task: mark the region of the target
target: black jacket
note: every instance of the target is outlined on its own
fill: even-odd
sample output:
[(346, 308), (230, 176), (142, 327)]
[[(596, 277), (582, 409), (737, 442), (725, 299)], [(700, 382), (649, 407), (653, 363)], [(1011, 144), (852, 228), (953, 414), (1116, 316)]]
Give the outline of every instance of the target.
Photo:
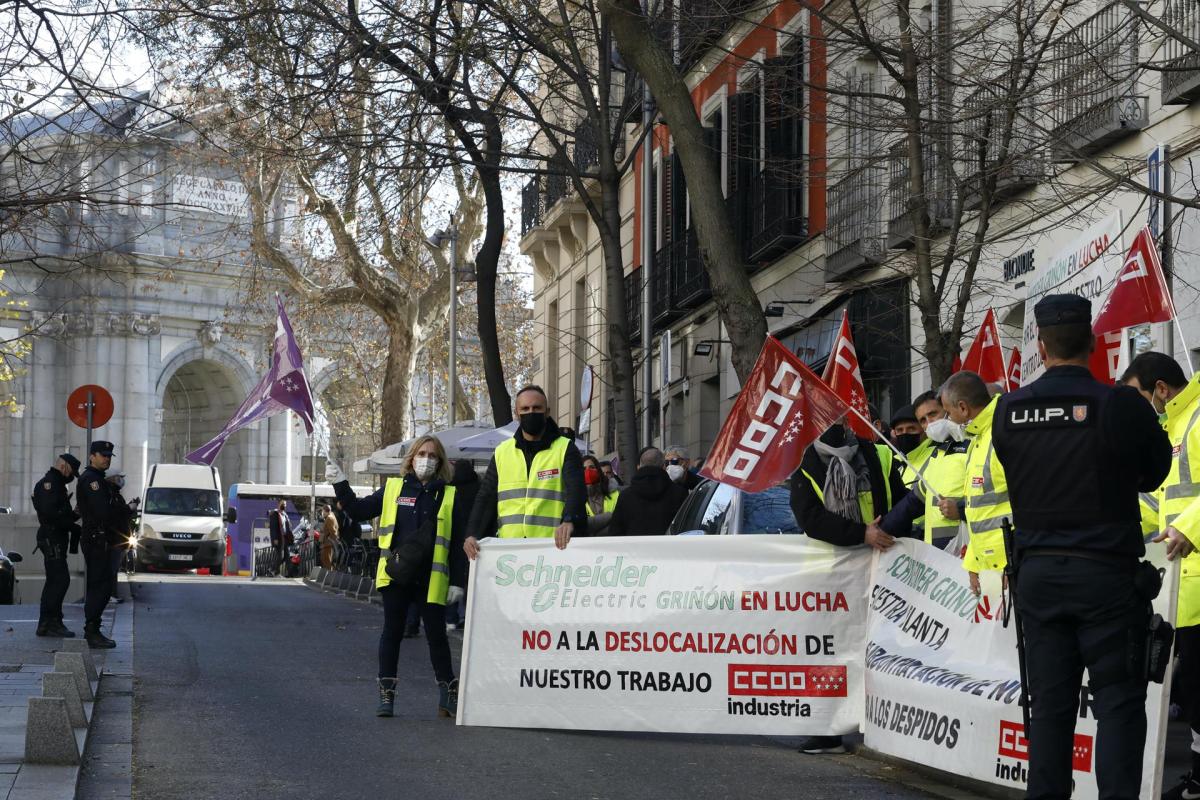
[[(807, 476), (811, 476), (818, 486), (824, 486), (827, 470), (814, 446), (810, 446), (805, 452), (800, 468), (793, 475), (791, 481), (791, 508), (803, 531), (811, 537), (838, 546), (851, 546), (864, 544), (867, 523), (853, 521), (827, 510)], [(902, 477), (901, 461), (893, 458), (891, 472), (885, 477), (874, 442), (858, 437), (859, 448), (868, 468), (873, 504), (877, 516), (885, 515), (891, 506), (887, 501), (887, 487), (890, 483), (893, 503), (897, 501), (907, 492)]]
[(105, 471), (89, 466), (80, 474), (77, 492), (84, 541), (95, 541), (101, 536), (106, 543), (109, 533), (119, 529), (120, 520), (114, 500), (115, 490), (105, 479)]
[[(564, 492), (564, 511), (563, 520), (573, 522), (575, 526), (574, 535), (582, 536), (587, 534), (586, 497), (586, 488), (583, 477), (582, 457), (574, 442), (568, 442), (562, 473)], [(497, 497), (498, 473), (494, 455), (481, 482), (469, 520), (467, 535), (479, 538), (495, 535), (497, 528)], [(535, 454), (548, 448), (563, 434), (554, 421), (548, 418), (541, 438), (533, 441), (526, 440), (519, 429), (513, 434), (516, 444), (525, 456), (527, 468), (531, 467)]]
[(455, 487), (456, 493), (453, 514), (453, 532), (451, 550), (450, 579), (452, 585), (465, 587), (467, 582), (469, 563), (464, 556), (463, 543), (466, 537), (470, 519), (481, 483), (480, 478), (469, 461), (457, 461), (455, 465), (455, 473), (451, 485)]
[(38, 540), (51, 540), (55, 544), (61, 546), (66, 544), (71, 533), (78, 535), (79, 528), (75, 521), (79, 514), (71, 507), (71, 496), (67, 489), (69, 481), (56, 469), (50, 469), (36, 485), (31, 499), (39, 521), (37, 536)]
[(678, 510), (688, 496), (688, 491), (683, 485), (672, 482), (664, 468), (654, 467), (638, 468), (629, 486), (620, 492), (607, 531), (607, 536), (638, 535), (664, 535)]

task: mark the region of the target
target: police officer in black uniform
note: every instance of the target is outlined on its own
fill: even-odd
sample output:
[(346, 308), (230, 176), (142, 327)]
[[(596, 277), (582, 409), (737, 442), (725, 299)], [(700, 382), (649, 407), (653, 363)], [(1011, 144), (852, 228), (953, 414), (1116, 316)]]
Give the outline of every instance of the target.
[(1143, 664), (1157, 572), (1140, 566), (1144, 550), (1137, 493), (1156, 489), (1170, 472), (1171, 446), (1150, 405), (1130, 387), (1106, 385), (1094, 380), (1087, 366), (1094, 347), (1090, 301), (1075, 295), (1049, 295), (1033, 309), (1039, 329), (1038, 349), (1047, 369), (1035, 382), (999, 398), (993, 425), (993, 446), (1007, 477), (1014, 519), (1016, 562), (1019, 567), (1015, 601), (1023, 622), (1031, 716), (1029, 776), (1026, 797), (1032, 800), (1068, 800), (1072, 790), (1072, 751), (1084, 667), (1088, 670), (1098, 733), (1094, 765), (1101, 798), (1134, 800), (1139, 796), (1146, 731), (1145, 701), (1148, 682)]
[(115, 648), (115, 642), (102, 634), (100, 628), (102, 615), (110, 594), (110, 566), (108, 552), (110, 535), (120, 524), (117, 514), (111, 486), (105, 478), (105, 471), (111, 466), (114, 444), (106, 441), (93, 441), (89, 449), (89, 464), (80, 477), (78, 490), (80, 511), (82, 515), (82, 530), (81, 545), (86, 567), (85, 636), (90, 648)]
[(78, 515), (72, 507), (67, 487), (78, 475), (80, 463), (76, 456), (66, 453), (58, 456), (54, 465), (34, 487), (32, 502), (38, 518), (37, 547), (44, 555), (45, 581), (41, 599), (37, 636), (73, 638), (76, 634), (65, 627), (62, 606), (71, 581), (67, 561), (68, 547), (73, 552), (77, 552), (80, 528), (76, 523)]

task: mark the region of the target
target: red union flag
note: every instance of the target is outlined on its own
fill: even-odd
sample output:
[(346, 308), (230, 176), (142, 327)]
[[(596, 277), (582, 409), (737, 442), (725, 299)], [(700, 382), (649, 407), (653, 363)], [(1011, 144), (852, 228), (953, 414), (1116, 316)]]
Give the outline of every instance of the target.
[(848, 312), (844, 311), (839, 330), (822, 378), (840, 399), (848, 406), (858, 411), (861, 417), (851, 414), (847, 421), (857, 435), (870, 440), (875, 440), (880, 435), (865, 421), (870, 419), (869, 408), (848, 318)]
[(962, 369), (976, 373), (987, 383), (999, 383), (1004, 386), (1007, 381), (1007, 372), (994, 311), (990, 307), (963, 363)]
[(762, 491), (789, 477), (799, 465), (808, 446), (846, 413), (846, 406), (821, 379), (774, 337), (768, 337), (759, 358), (722, 427), (700, 474), (749, 492)]
[(1007, 370), (1008, 390), (1012, 390), (1019, 387), (1021, 382), (1021, 352), (1019, 347), (1014, 347), (1011, 353)]
[(1158, 252), (1149, 225), (1141, 229), (1135, 237), (1124, 264), (1111, 291), (1096, 316), (1092, 330), (1098, 335), (1141, 324), (1170, 321), (1173, 317), (1173, 306), (1166, 284)]

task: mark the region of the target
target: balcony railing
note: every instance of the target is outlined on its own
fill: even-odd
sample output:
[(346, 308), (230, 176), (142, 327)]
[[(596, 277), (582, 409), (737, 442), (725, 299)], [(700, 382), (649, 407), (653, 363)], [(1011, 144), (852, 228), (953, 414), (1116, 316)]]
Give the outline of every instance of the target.
[(828, 188), (827, 194), (826, 281), (842, 281), (857, 269), (882, 262), (886, 249), (884, 222), (884, 196), (887, 177), (886, 168), (878, 163), (859, 168)]
[[(572, 153), (572, 162), (577, 172), (584, 175), (597, 173), (599, 164), (599, 130), (586, 118), (579, 122), (574, 131), (574, 143)], [(615, 137), (613, 157), (619, 163), (624, 157), (624, 136), (618, 120), (614, 126), (614, 133)]]
[(756, 4), (756, 0), (676, 0), (678, 7), (678, 26), (677, 53), (680, 72), (685, 73), (698, 63), (705, 53), (719, 43), (723, 35)]
[[(1200, 97), (1200, 52), (1167, 33), (1163, 47), (1164, 61), (1159, 65), (1162, 70), (1162, 103), (1167, 104), (1186, 104)], [(1181, 33), (1193, 42), (1200, 42), (1200, 5), (1194, 0), (1169, 0), (1161, 21), (1170, 29)]]
[(522, 238), (541, 224), (544, 214), (543, 198), (540, 178), (536, 176), (528, 181), (522, 189), (522, 219), (521, 232)]
[(808, 238), (808, 220), (805, 214), (804, 203), (807, 184), (805, 180), (803, 158), (774, 158), (753, 182), (749, 213), (749, 227), (746, 238), (746, 253), (751, 266), (768, 263), (782, 256)]
[(677, 308), (674, 300), (673, 281), (674, 263), (686, 244), (686, 239), (675, 241), (669, 241), (657, 250), (654, 257), (654, 267), (651, 277), (651, 297), (652, 323), (656, 329), (681, 315), (683, 309)]
[(987, 86), (967, 98), (963, 103), (959, 126), (959, 173), (962, 178), (963, 208), (972, 211), (981, 205), (986, 181), (994, 178), (994, 187), (990, 195), (994, 204), (1041, 182), (1049, 175), (1049, 167), (1037, 129), (1021, 107), (1012, 108), (1000, 90)]
[(1053, 66), (1052, 102), (1055, 157), (1063, 161), (1076, 161), (1148, 125), (1148, 98), (1136, 94), (1141, 23), (1139, 19), (1118, 0), (1113, 0), (1101, 10), (1059, 38), (1051, 47), (1050, 61)]
[(632, 343), (640, 343), (641, 339), (642, 317), (642, 271), (640, 267), (634, 269), (624, 278), (625, 284), (625, 293), (629, 338)]
[(676, 256), (672, 261), (672, 281), (675, 305), (688, 310), (705, 302), (711, 297), (711, 287), (708, 275), (702, 260), (697, 237), (694, 228), (689, 230), (682, 246), (676, 250)]
[[(917, 234), (916, 222), (912, 212), (913, 206), (920, 205), (919, 198), (913, 198), (911, 182), (911, 163), (906, 142), (900, 142), (891, 149), (889, 159), (887, 245), (894, 249), (906, 249), (915, 245)], [(924, 201), (929, 221), (929, 234), (933, 235), (949, 227), (953, 207), (953, 193), (951, 175), (939, 147), (925, 143), (923, 152), (924, 180)]]

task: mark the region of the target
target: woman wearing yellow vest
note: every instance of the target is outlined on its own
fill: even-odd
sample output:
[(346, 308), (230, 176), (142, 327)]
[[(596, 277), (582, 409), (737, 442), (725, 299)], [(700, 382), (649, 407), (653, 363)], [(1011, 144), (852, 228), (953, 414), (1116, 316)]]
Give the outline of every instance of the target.
[[(856, 436), (842, 424), (835, 424), (806, 450), (800, 467), (791, 478), (791, 509), (803, 532), (813, 538), (838, 546), (868, 545), (879, 550), (886, 550), (894, 544), (894, 539), (877, 525), (878, 520), (906, 490), (901, 477), (901, 463), (888, 447)], [(811, 736), (801, 743), (800, 751), (807, 754), (846, 753), (841, 736)]]
[(587, 495), (588, 536), (604, 536), (612, 516), (619, 493), (610, 487), (609, 479), (602, 470), (599, 460), (591, 455), (583, 456), (584, 479)]
[(334, 485), (338, 498), (355, 521), (379, 517), (379, 547), (386, 552), (390, 545), (417, 531), (429, 520), (436, 520), (434, 547), (426, 578), (410, 586), (393, 586), (385, 570), (386, 553), (381, 557), (376, 576), (376, 586), (383, 600), (384, 624), (379, 643), (379, 703), (376, 710), (377, 716), (393, 716), (399, 651), (408, 609), (414, 603), (419, 604), (439, 693), (438, 716), (453, 718), (456, 714), (458, 685), (453, 669), (445, 621), (445, 605), (461, 599), (466, 573), (461, 543), (464, 537), (454, 524), (455, 487), (449, 485), (453, 475), (453, 468), (440, 441), (434, 436), (423, 436), (413, 443), (400, 465), (401, 477), (389, 478), (382, 489), (365, 498), (356, 499), (347, 481)]

